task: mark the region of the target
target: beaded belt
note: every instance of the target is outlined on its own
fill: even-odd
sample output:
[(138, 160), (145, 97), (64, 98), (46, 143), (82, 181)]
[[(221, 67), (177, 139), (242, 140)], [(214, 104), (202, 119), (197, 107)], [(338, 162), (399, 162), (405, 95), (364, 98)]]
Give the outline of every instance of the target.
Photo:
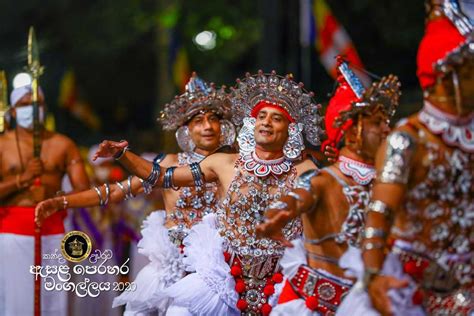
[(296, 293), (306, 300), (306, 306), (311, 310), (316, 311), (322, 315), (333, 315), (343, 299), (352, 286), (353, 282), (349, 280), (340, 278), (311, 268), (305, 265), (301, 265), (298, 270), (295, 276), (289, 280), (289, 281)]
[(474, 284), (460, 285), (452, 271), (447, 271), (434, 261), (421, 254), (397, 247), (393, 247), (392, 251), (397, 254), (403, 266), (404, 272), (409, 275), (419, 286), (412, 296), (412, 302), (416, 305), (422, 305), (428, 314), (445, 315), (472, 315), (474, 312)]
[(424, 255), (395, 246), (391, 249), (393, 253), (397, 254), (402, 264), (404, 272), (411, 276), (414, 281), (422, 288), (442, 295), (444, 294), (448, 294), (461, 287), (453, 271), (444, 269), (435, 261)]

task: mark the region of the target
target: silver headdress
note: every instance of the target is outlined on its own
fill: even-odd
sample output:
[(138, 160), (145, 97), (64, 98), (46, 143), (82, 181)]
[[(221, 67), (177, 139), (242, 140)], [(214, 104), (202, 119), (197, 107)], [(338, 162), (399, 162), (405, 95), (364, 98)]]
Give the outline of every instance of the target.
[(200, 78), (193, 72), (192, 76), (186, 85), (184, 93), (176, 97), (169, 103), (164, 105), (164, 109), (157, 120), (162, 124), (164, 130), (175, 130), (185, 124), (194, 116), (200, 112), (205, 111), (211, 111), (220, 115), (224, 118), (230, 118), (231, 109), (228, 95), (225, 90), (226, 86), (217, 89), (213, 83), (209, 84)]
[(391, 74), (381, 78), (377, 82), (373, 82), (371, 86), (366, 89), (344, 59), (340, 56), (337, 57), (338, 69), (338, 73), (343, 77), (338, 80), (343, 83), (345, 81), (351, 88), (357, 98), (356, 100), (346, 100), (351, 103), (350, 109), (340, 112), (338, 117), (335, 120), (335, 125), (339, 127), (343, 125), (347, 120), (352, 119), (362, 112), (369, 112), (373, 109), (378, 108), (389, 117), (393, 116), (399, 104), (399, 99), (401, 95), (401, 84), (397, 76)]
[(222, 138), (221, 145), (231, 145), (235, 139), (235, 129), (233, 125), (229, 120), (231, 115), (231, 108), (228, 94), (225, 90), (225, 85), (217, 89), (213, 83), (209, 84), (200, 78), (193, 72), (192, 76), (186, 85), (184, 93), (175, 97), (172, 101), (164, 106), (164, 110), (162, 111), (158, 120), (162, 125), (164, 130), (176, 130), (176, 139), (181, 149), (185, 151), (190, 151), (194, 150), (195, 146), (190, 137), (189, 130), (186, 123), (199, 113), (208, 112), (213, 112), (222, 117), (221, 124), (221, 128)]
[(312, 145), (320, 145), (320, 138), (323, 134), (322, 121), (322, 116), (319, 111), (321, 109), (321, 105), (314, 102), (313, 98), (314, 94), (305, 90), (302, 83), (296, 83), (290, 74), (284, 77), (277, 75), (274, 70), (270, 74), (266, 74), (259, 70), (258, 74), (252, 75), (247, 73), (245, 78), (237, 80), (237, 86), (232, 89), (232, 95), (231, 100), (233, 113), (232, 118), (235, 125), (241, 125), (244, 119), (251, 116), (251, 112), (258, 103), (262, 101), (266, 101), (277, 105), (287, 111), (290, 116), (294, 119), (297, 129), (306, 134), (306, 138)]
[(470, 59), (471, 63), (474, 59), (474, 52), (473, 31), (474, 27), (470, 19), (462, 11), (458, 1), (454, 0), (429, 0), (426, 4), (427, 12), (435, 17), (444, 16), (449, 19), (456, 28), (460, 34), (466, 38), (466, 40), (453, 50), (448, 53), (445, 57), (437, 61), (435, 65), (435, 70), (443, 73), (447, 73), (452, 71), (454, 67), (462, 65)]

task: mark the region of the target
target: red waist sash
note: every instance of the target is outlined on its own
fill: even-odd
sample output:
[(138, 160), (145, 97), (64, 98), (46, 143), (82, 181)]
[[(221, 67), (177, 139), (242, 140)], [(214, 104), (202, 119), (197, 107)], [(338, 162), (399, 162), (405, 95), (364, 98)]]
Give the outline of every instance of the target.
[[(34, 220), (35, 214), (35, 206), (28, 207), (16, 206), (5, 206), (0, 208), (0, 233), (9, 233), (21, 235), (34, 236), (35, 232), (35, 224)], [(51, 235), (64, 233), (64, 225), (63, 221), (66, 216), (66, 211), (59, 211), (47, 218), (43, 223), (41, 227), (41, 235)]]

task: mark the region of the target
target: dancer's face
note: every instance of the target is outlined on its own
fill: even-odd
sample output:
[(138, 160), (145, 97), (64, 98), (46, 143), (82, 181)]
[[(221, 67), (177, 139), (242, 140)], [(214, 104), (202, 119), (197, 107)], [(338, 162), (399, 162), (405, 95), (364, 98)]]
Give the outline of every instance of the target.
[[(362, 116), (362, 132), (361, 136), (362, 140), (362, 148), (358, 148), (363, 158), (374, 159), (376, 154), (377, 150), (381, 144), (386, 138), (390, 132), (389, 121), (387, 115), (380, 110), (377, 110), (370, 115)], [(348, 139), (350, 143), (357, 144), (357, 132), (358, 124), (354, 124), (347, 135)]]
[(470, 60), (464, 65), (458, 69), (459, 82), (461, 97), (462, 113), (458, 113), (461, 115), (469, 114), (474, 111), (474, 61)]
[(290, 123), (288, 119), (284, 116), (282, 112), (277, 109), (270, 107), (264, 107), (257, 114), (254, 134), (256, 143), (258, 146), (271, 151), (278, 151), (283, 149), (284, 145), (288, 138), (288, 128)]
[(189, 121), (188, 126), (191, 138), (197, 148), (207, 151), (211, 152), (219, 148), (220, 144), (221, 133), (220, 124), (220, 119), (215, 113), (211, 112), (204, 113), (200, 113), (196, 115)]

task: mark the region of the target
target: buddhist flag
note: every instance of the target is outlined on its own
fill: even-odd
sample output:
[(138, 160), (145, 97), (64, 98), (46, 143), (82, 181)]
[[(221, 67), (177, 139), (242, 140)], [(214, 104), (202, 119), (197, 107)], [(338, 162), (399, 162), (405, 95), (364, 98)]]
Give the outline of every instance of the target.
[[(335, 79), (337, 66), (335, 56), (342, 55), (354, 67), (363, 69), (364, 67), (355, 47), (345, 29), (337, 20), (324, 0), (300, 0), (300, 29), (301, 27), (300, 41), (303, 46), (314, 46), (319, 55), (319, 59), (331, 76)], [(371, 79), (364, 73), (356, 70), (358, 76), (365, 84), (369, 84)]]
[(88, 127), (94, 130), (98, 130), (101, 126), (101, 122), (99, 118), (89, 103), (82, 100), (78, 97), (77, 88), (76, 78), (74, 73), (71, 69), (65, 72), (60, 83), (59, 95), (58, 102), (61, 107), (66, 109), (74, 116), (78, 119)]
[(171, 36), (169, 52), (169, 68), (168, 70), (173, 81), (175, 85), (179, 90), (180, 92), (184, 92), (185, 86), (187, 82), (191, 76), (191, 72), (189, 62), (188, 55), (184, 46), (177, 31), (178, 30), (173, 30)]

